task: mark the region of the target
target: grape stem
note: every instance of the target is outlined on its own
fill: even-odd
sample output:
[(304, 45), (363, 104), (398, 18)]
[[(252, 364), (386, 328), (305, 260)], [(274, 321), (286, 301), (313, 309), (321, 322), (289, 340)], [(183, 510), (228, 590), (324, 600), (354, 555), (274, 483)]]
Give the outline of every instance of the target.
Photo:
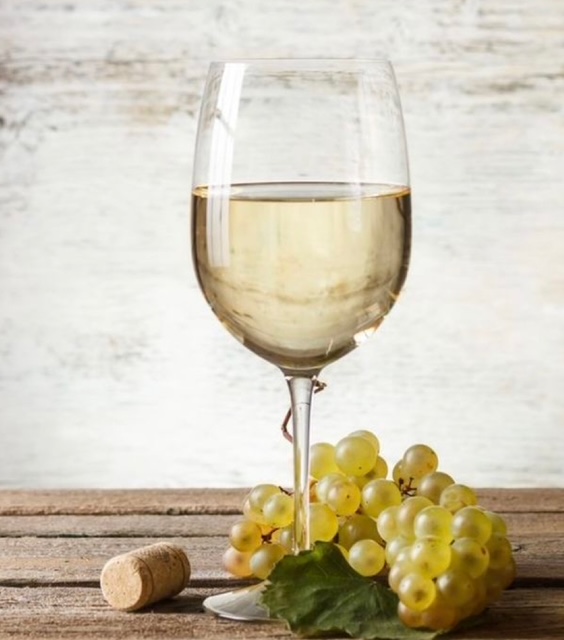
[[(291, 443), (293, 442), (293, 437), (288, 430), (288, 426), (290, 422), (292, 415), (292, 408), (290, 407), (287, 412), (282, 423), (281, 428), (282, 433), (284, 438)], [(313, 393), (316, 394), (322, 391), (327, 387), (328, 384), (314, 378), (313, 384), (314, 386)]]

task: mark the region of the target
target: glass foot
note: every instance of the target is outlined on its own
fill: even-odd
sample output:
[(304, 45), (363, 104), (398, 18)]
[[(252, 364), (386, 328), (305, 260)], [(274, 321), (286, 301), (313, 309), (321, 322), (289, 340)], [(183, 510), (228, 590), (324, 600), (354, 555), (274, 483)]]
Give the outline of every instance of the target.
[(280, 622), (274, 618), (271, 618), (267, 610), (259, 602), (261, 593), (264, 587), (264, 583), (255, 585), (208, 597), (204, 600), (203, 605), (207, 611), (218, 616), (234, 620), (247, 621), (267, 621)]

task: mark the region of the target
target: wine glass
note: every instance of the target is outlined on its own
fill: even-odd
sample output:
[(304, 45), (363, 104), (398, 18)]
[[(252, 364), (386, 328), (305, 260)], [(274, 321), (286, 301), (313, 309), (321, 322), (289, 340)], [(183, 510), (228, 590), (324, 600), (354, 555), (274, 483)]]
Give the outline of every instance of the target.
[[(406, 276), (409, 259), (411, 229), (408, 161), (401, 106), (392, 66), (387, 60), (315, 59), (265, 59), (211, 62), (199, 115), (193, 179), (191, 235), (194, 266), (201, 290), (218, 319), (245, 347), (280, 368), (288, 384), (291, 398), (294, 463), (294, 529), (295, 553), (310, 547), (308, 527), (309, 491), (308, 455), (312, 392), (320, 370), (357, 347), (375, 331), (395, 303)], [(203, 606), (219, 615), (237, 619), (266, 619), (269, 614), (260, 606), (260, 585), (207, 598)]]

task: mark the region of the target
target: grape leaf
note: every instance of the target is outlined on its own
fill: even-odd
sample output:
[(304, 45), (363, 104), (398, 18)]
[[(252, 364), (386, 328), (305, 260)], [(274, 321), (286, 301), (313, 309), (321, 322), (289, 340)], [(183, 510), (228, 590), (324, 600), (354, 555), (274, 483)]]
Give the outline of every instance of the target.
[(268, 583), (262, 595), (262, 602), (272, 616), (286, 620), (292, 631), (302, 636), (316, 636), (340, 633), (367, 640), (432, 640), (438, 633), (409, 629), (397, 617), (398, 598), (389, 588), (362, 576), (352, 569), (337, 547), (330, 543), (317, 542), (311, 551), (303, 552), (296, 556), (287, 556), (280, 561), (270, 575)]

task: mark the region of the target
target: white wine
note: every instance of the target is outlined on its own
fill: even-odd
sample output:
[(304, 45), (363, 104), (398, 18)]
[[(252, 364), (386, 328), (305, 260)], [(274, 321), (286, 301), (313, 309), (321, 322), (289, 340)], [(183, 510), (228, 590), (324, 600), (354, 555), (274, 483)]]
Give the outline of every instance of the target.
[(197, 188), (193, 194), (192, 225), (193, 255), (197, 276), (207, 301), (226, 328), (248, 348), (279, 367), (288, 375), (317, 373), (326, 365), (347, 353), (375, 330), (392, 307), (404, 282), (409, 260), (411, 226), (409, 189), (405, 187), (324, 183), (233, 184), (230, 188)]

